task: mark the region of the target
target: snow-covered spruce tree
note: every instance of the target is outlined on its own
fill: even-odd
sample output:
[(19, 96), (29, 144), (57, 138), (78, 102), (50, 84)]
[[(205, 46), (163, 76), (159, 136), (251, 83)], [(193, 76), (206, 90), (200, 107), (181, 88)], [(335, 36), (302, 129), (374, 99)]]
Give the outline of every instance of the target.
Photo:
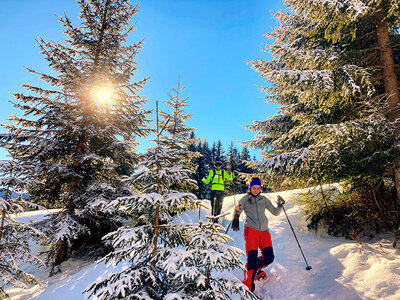
[(182, 211), (196, 208), (200, 202), (193, 193), (179, 192), (194, 184), (188, 175), (189, 171), (183, 168), (175, 158), (174, 151), (166, 149), (160, 143), (155, 147), (150, 149), (144, 154), (139, 170), (127, 180), (140, 191), (138, 195), (134, 194), (120, 198), (112, 202), (113, 209), (119, 209), (130, 215), (132, 224), (109, 234), (104, 238), (111, 242), (115, 250), (102, 259), (107, 262), (111, 261), (114, 265), (125, 263), (122, 271), (116, 272), (104, 278), (99, 279), (84, 291), (101, 299), (223, 299), (230, 299), (231, 293), (238, 293), (245, 299), (255, 298), (239, 280), (214, 276), (220, 271), (244, 267), (238, 257), (243, 254), (241, 250), (227, 245), (228, 236), (223, 233), (224, 229), (221, 225), (210, 223), (203, 224), (181, 223), (173, 219), (172, 214), (179, 215)]
[(36, 279), (30, 274), (22, 270), (21, 266), (27, 263), (43, 265), (43, 262), (37, 257), (31, 253), (29, 242), (29, 237), (35, 238), (39, 238), (42, 234), (30, 224), (14, 221), (9, 214), (23, 213), (26, 208), (38, 208), (38, 206), (24, 200), (21, 195), (16, 198), (11, 197), (12, 192), (11, 187), (16, 188), (24, 184), (15, 174), (16, 167), (12, 161), (2, 161), (0, 164), (0, 173), (1, 171), (0, 185), (7, 187), (4, 196), (0, 197), (0, 209), (1, 213), (0, 234), (0, 299), (8, 299), (9, 295), (4, 291), (4, 286), (9, 285), (19, 288), (26, 288), (30, 285), (37, 284)]
[[(397, 146), (400, 139), (400, 125), (399, 121), (400, 113), (400, 98), (399, 85), (400, 69), (399, 65), (400, 59), (400, 36), (397, 30), (400, 25), (400, 3), (396, 0), (364, 0), (350, 1), (344, 0), (328, 1), (312, 0), (300, 1), (286, 0), (287, 5), (298, 14), (302, 14), (311, 19), (320, 26), (324, 28), (324, 35), (327, 40), (335, 45), (336, 53), (344, 52), (341, 58), (347, 64), (347, 68), (342, 69), (353, 75), (347, 80), (350, 87), (359, 94), (364, 102), (358, 105), (372, 104), (378, 111), (380, 118), (385, 117), (386, 123), (390, 124), (393, 136), (392, 150), (397, 150), (393, 160), (393, 155), (388, 156), (393, 166), (387, 166), (394, 170), (398, 202), (400, 203), (400, 154)], [(369, 93), (361, 93), (362, 88), (367, 86), (363, 81), (359, 82), (363, 77), (367, 77), (374, 90)], [(388, 158), (386, 153), (383, 163), (387, 162)], [(382, 162), (382, 157), (378, 157), (378, 164)], [(357, 76), (356, 72), (362, 76), (358, 80)], [(369, 111), (370, 116), (377, 112)]]
[(125, 45), (127, 37), (134, 27), (128, 24), (137, 11), (137, 5), (131, 5), (125, 0), (79, 0), (81, 24), (76, 28), (67, 17), (59, 17), (66, 38), (64, 44), (37, 39), (38, 45), (54, 74), (46, 74), (31, 69), (27, 71), (38, 75), (49, 87), (34, 86), (27, 84), (22, 84), (30, 93), (18, 93), (13, 95), (18, 101), (13, 105), (23, 111), (23, 117), (13, 116), (9, 119), (17, 124), (3, 125), (9, 132), (0, 136), (1, 143), (16, 144), (15, 150), (11, 150), (16, 164), (23, 166), (28, 164), (30, 168), (19, 168), (27, 183), (26, 187), (30, 195), (45, 206), (62, 208), (61, 212), (52, 215), (40, 224), (46, 232), (45, 245), (51, 245), (48, 255), (53, 267), (57, 266), (67, 258), (71, 250), (96, 245), (105, 233), (115, 229), (112, 211), (105, 206), (117, 196), (125, 192), (120, 180), (121, 174), (131, 174), (135, 160), (134, 146), (136, 137), (146, 135), (146, 113), (142, 111), (143, 99), (137, 94), (146, 80), (131, 82), (136, 69), (135, 57), (142, 42), (131, 45)]
[[(272, 84), (261, 89), (268, 94), (268, 100), (280, 104), (280, 114), (246, 127), (251, 130), (258, 133), (254, 140), (246, 144), (264, 150), (264, 161), (252, 164), (270, 170), (269, 174), (280, 184), (287, 178), (294, 179), (299, 178), (310, 184), (317, 184), (350, 177), (354, 178), (362, 174), (369, 176), (380, 176), (392, 161), (397, 151), (393, 138), (394, 129), (385, 114), (383, 95), (385, 91), (381, 69), (377, 67), (380, 61), (378, 42), (374, 17), (377, 8), (361, 2), (339, 1), (284, 1), (292, 12), (279, 12), (274, 15), (280, 24), (268, 36), (275, 41), (266, 47), (275, 57), (272, 61), (257, 60), (251, 63), (256, 70)], [(393, 31), (393, 40), (399, 39)], [(330, 6), (333, 2), (337, 7)]]
[[(279, 114), (246, 127), (257, 133), (255, 139), (246, 144), (264, 150), (264, 160), (251, 164), (264, 170), (277, 187), (286, 183), (319, 184), (336, 181), (348, 181), (356, 188), (367, 192), (357, 194), (364, 201), (375, 203), (384, 202), (388, 213), (394, 212), (390, 189), (393, 185), (393, 174), (396, 158), (399, 154), (396, 117), (398, 110), (393, 104), (396, 93), (390, 90), (388, 81), (396, 79), (400, 71), (387, 66), (386, 55), (399, 59), (399, 36), (394, 29), (399, 25), (399, 8), (397, 1), (354, 1), (284, 0), (290, 11), (273, 14), (280, 24), (268, 36), (274, 42), (266, 47), (275, 57), (270, 61), (257, 60), (251, 63), (253, 68), (269, 81), (271, 85), (261, 89), (267, 93), (267, 99), (280, 105)], [(381, 40), (383, 32), (381, 25), (385, 23), (387, 43), (383, 45)], [(373, 204), (376, 211), (381, 210), (380, 204)]]
[(190, 97), (182, 97), (182, 95), (185, 91), (185, 88), (181, 86), (179, 78), (178, 81), (177, 88), (171, 88), (172, 93), (168, 95), (169, 99), (165, 101), (171, 112), (161, 111), (160, 114), (162, 118), (160, 121), (160, 128), (164, 128), (165, 135), (160, 136), (160, 144), (164, 146), (167, 150), (173, 151), (177, 161), (185, 168), (193, 172), (196, 167), (192, 164), (192, 160), (200, 156), (199, 152), (190, 150), (189, 147), (201, 140), (198, 138), (192, 137), (192, 133), (195, 129), (185, 124), (188, 119), (193, 115), (189, 114), (185, 114), (185, 109), (188, 105), (187, 100)]

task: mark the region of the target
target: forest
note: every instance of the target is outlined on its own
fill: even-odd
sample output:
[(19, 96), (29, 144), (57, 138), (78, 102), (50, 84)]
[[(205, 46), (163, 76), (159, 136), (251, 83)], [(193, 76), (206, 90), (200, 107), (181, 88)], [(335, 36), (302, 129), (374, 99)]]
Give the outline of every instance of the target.
[[(269, 41), (262, 50), (272, 54), (272, 60), (257, 59), (247, 64), (265, 80), (265, 86), (259, 87), (267, 102), (278, 104), (277, 114), (244, 126), (255, 135), (249, 141), (234, 141), (224, 146), (221, 141), (208, 141), (196, 134), (196, 129), (187, 125), (190, 94), (178, 80), (176, 87), (172, 87), (163, 108), (148, 109), (140, 92), (149, 79), (136, 79), (138, 51), (146, 51), (142, 40), (127, 45), (127, 38), (134, 28), (138, 5), (125, 0), (78, 0), (81, 24), (74, 24), (66, 15), (59, 17), (65, 40), (60, 43), (37, 38), (39, 50), (53, 72), (44, 73), (27, 67), (28, 72), (40, 79), (42, 84), (21, 83), (26, 92), (13, 93), (13, 106), (21, 112), (8, 118), (0, 135), (0, 146), (8, 151), (10, 158), (0, 163), (2, 193), (0, 203), (2, 214), (0, 236), (0, 298), (8, 297), (3, 287), (7, 285), (26, 286), (36, 283), (35, 277), (19, 268), (23, 262), (49, 267), (50, 276), (62, 272), (61, 264), (72, 257), (88, 257), (118, 264), (126, 263), (127, 267), (94, 282), (85, 291), (99, 299), (229, 299), (231, 294), (238, 294), (245, 299), (256, 298), (239, 280), (217, 276), (215, 272), (243, 267), (239, 259), (241, 250), (229, 245), (224, 227), (217, 223), (176, 223), (174, 218), (186, 211), (199, 210), (204, 206), (202, 199), (210, 199), (210, 187), (202, 182), (217, 161), (222, 161), (224, 170), (235, 173), (235, 180), (226, 186), (225, 196), (244, 194), (248, 189), (248, 181), (253, 175), (262, 178), (264, 192), (281, 191), (297, 188), (312, 188), (297, 200), (311, 231), (326, 225), (328, 234), (356, 240), (383, 232), (393, 233), (393, 247), (399, 247), (400, 231), (400, 32), (400, 3), (394, 0), (356, 1), (283, 0), (286, 9), (272, 12), (278, 25), (265, 34)], [(39, 209), (59, 209), (36, 224), (22, 223), (12, 220), (12, 214)], [(31, 252), (29, 239), (35, 239), (45, 250), (39, 256)], [(138, 140), (144, 138), (153, 143), (144, 153), (137, 151)], [(250, 156), (249, 148), (261, 151), (261, 160)], [(324, 189), (329, 184), (338, 184), (338, 188)]]

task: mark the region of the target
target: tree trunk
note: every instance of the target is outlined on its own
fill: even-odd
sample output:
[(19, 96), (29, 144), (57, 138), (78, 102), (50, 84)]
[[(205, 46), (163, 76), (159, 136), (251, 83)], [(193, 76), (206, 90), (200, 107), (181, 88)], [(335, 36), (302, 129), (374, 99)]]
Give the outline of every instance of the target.
[(4, 227), (5, 213), (5, 209), (3, 209), (2, 212), (1, 220), (0, 231), (0, 240), (2, 237), (2, 235)]
[(67, 259), (67, 253), (68, 249), (67, 244), (67, 240), (64, 238), (65, 239), (61, 239), (58, 241), (57, 250), (56, 256), (51, 270), (49, 275), (50, 277), (56, 274), (61, 272), (60, 264)]
[[(109, 8), (111, 1), (107, 0), (105, 4), (104, 11), (102, 19), (102, 23), (99, 34), (99, 38), (96, 49), (94, 55), (94, 59), (93, 68), (91, 73), (91, 77), (95, 78), (97, 73), (103, 44), (104, 34), (107, 29), (108, 25), (106, 21)], [(66, 239), (60, 239), (58, 242), (57, 251), (55, 257), (55, 259), (50, 275), (60, 272), (59, 265), (69, 257), (67, 257), (68, 249), (68, 244)], [(85, 146), (86, 134), (84, 129), (78, 139), (75, 154), (77, 158), (85, 152)], [(73, 176), (70, 182), (70, 193), (74, 192), (78, 187), (78, 176)], [(73, 213), (74, 205), (72, 197), (69, 197), (66, 207), (67, 213), (71, 214)], [(87, 116), (84, 114), (90, 114), (90, 111), (84, 111), (82, 123), (86, 126), (86, 120)], [(74, 167), (78, 169), (82, 164), (78, 161), (74, 162)]]
[[(396, 145), (400, 139), (400, 98), (397, 75), (394, 60), (392, 46), (390, 45), (390, 41), (388, 24), (385, 18), (387, 15), (383, 4), (380, 12), (376, 14), (377, 18), (376, 21), (378, 43), (379, 47), (380, 59), (384, 77), (384, 86), (387, 97), (387, 103), (386, 118), (393, 124), (394, 130), (394, 136)], [(397, 194), (397, 200), (400, 204), (400, 157), (397, 157), (394, 161), (394, 175)]]
[[(0, 232), (0, 240), (2, 237), (3, 233), (4, 225), (6, 210), (7, 209), (3, 208), (2, 213), (1, 219)], [(10, 183), (8, 183), (7, 188), (4, 199), (7, 203), (9, 193)], [(12, 177), (12, 172), (11, 170), (10, 177)]]

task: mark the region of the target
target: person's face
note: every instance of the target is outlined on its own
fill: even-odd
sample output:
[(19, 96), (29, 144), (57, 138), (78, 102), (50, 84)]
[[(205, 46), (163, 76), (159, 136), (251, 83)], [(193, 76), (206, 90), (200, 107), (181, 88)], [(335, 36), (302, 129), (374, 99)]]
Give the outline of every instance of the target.
[(250, 191), (252, 194), (256, 196), (257, 195), (261, 192), (261, 186), (259, 185), (253, 185), (252, 187), (251, 185)]
[(221, 167), (221, 165), (218, 164), (216, 165), (215, 166), (218, 171)]

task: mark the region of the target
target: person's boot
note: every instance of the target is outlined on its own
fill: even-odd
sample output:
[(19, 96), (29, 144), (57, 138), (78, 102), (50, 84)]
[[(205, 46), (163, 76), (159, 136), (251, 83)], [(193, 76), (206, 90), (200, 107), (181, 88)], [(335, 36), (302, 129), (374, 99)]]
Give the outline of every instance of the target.
[(255, 279), (256, 280), (260, 280), (265, 279), (267, 278), (266, 274), (262, 269), (268, 265), (264, 265), (262, 256), (260, 256), (259, 258), (258, 256), (257, 262), (258, 268), (256, 272)]
[(254, 292), (255, 288), (255, 286), (254, 282), (252, 282), (251, 278), (249, 279), (247, 279), (241, 282), (245, 285), (246, 285), (251, 292)]
[(262, 280), (267, 278), (267, 276), (265, 272), (260, 269), (258, 269), (256, 274), (255, 276), (255, 280)]
[(241, 282), (245, 285), (246, 285), (251, 292), (254, 292), (255, 288), (254, 279), (253, 277), (255, 270), (249, 270), (246, 272), (245, 270), (244, 274), (244, 278), (246, 278)]

